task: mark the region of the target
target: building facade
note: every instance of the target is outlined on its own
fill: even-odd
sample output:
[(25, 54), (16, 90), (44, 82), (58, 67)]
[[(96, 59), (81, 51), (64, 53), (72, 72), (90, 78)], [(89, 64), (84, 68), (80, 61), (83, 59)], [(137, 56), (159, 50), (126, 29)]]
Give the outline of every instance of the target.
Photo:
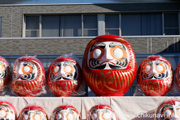
[(175, 1), (171, 1), (149, 2), (133, 2), (129, 0), (131, 2), (121, 2), (113, 1), (106, 3), (107, 1), (103, 3), (75, 3), (41, 4), (33, 4), (29, 3), (27, 4), (22, 0), (18, 0), (14, 3), (7, 1), (1, 2), (0, 9), (0, 27), (1, 25), (0, 34), (0, 47), (1, 55), (56, 55), (72, 53), (79, 55), (83, 55), (86, 46), (89, 41), (97, 36), (105, 34), (112, 34), (124, 37), (132, 46), (136, 54), (172, 53), (178, 53), (180, 50), (179, 39), (180, 41), (180, 3)]

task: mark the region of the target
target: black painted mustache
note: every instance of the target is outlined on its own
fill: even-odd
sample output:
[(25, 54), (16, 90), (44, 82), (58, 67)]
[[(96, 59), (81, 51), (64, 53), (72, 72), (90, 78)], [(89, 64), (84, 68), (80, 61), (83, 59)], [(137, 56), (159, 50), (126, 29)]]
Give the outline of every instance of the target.
[[(111, 64), (112, 63), (107, 63), (111, 69), (120, 69), (126, 67), (128, 65), (128, 61), (127, 58), (122, 58), (121, 60), (117, 60), (115, 61), (115, 65)], [(89, 61), (89, 64), (90, 68), (95, 69), (104, 69), (106, 66), (106, 64), (100, 65), (99, 62), (101, 60), (97, 60), (93, 58), (92, 57)]]
[(142, 74), (143, 79), (162, 79), (168, 77), (168, 71), (165, 75), (165, 73), (158, 74), (158, 76), (156, 75), (149, 76), (146, 72), (144, 75)]

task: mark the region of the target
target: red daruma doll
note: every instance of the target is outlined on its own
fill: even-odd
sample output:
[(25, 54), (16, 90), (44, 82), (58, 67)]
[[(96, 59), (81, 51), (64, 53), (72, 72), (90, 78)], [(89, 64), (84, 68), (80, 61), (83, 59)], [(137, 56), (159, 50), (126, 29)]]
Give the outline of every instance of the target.
[(118, 36), (112, 35), (104, 35), (97, 37), (89, 42), (85, 50), (84, 56), (83, 59), (83, 72), (84, 78), (86, 82), (93, 92), (98, 96), (123, 96), (129, 89), (133, 83), (134, 80), (137, 72), (137, 66), (136, 62), (135, 55), (132, 48), (128, 42), (124, 39)]
[(52, 93), (56, 96), (69, 96), (80, 95), (80, 93), (78, 93), (83, 84), (82, 81), (83, 80), (82, 75), (81, 69), (78, 63), (73, 58), (69, 57), (62, 57), (64, 56), (57, 58), (56, 60), (52, 62), (48, 70), (48, 72), (47, 83)]
[(154, 120), (180, 120), (180, 101), (176, 100), (171, 100), (164, 102), (160, 105), (158, 107), (156, 111), (156, 116)]
[(89, 111), (87, 115), (87, 120), (118, 120), (116, 115), (114, 111), (110, 106), (106, 105), (96, 105), (92, 107)]
[(17, 95), (22, 96), (36, 96), (40, 94), (41, 94), (42, 89), (44, 89), (45, 79), (45, 72), (44, 68), (42, 64), (37, 58), (29, 56), (25, 56), (17, 59), (14, 64), (13, 71), (13, 81), (12, 81), (10, 86), (12, 91), (16, 93)]
[(80, 117), (80, 115), (76, 108), (72, 106), (66, 105), (61, 105), (63, 106), (58, 106), (58, 107), (54, 109), (52, 114), (50, 120), (81, 120)]
[(21, 111), (18, 117), (18, 120), (48, 120), (48, 118), (47, 114), (42, 107), (38, 106), (28, 106), (23, 109)]
[(16, 120), (16, 111), (13, 105), (10, 103), (6, 101), (0, 101), (0, 120)]
[(3, 94), (4, 91), (7, 86), (9, 81), (10, 81), (10, 71), (8, 62), (2, 57), (0, 55), (0, 94)]
[(173, 73), (171, 65), (168, 60), (160, 56), (149, 56), (149, 57), (142, 61), (139, 67), (138, 74), (138, 84), (143, 93), (148, 96), (162, 96), (164, 95), (170, 90), (173, 83)]

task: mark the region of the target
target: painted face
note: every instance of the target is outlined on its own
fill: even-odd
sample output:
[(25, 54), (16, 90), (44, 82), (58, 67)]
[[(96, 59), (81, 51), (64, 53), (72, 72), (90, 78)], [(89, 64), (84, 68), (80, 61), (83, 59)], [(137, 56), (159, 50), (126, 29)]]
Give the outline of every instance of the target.
[(10, 71), (8, 63), (3, 57), (0, 57), (0, 93), (2, 93), (8, 84), (8, 81), (10, 81)]
[(20, 62), (17, 66), (16, 65), (15, 72), (17, 72), (14, 77), (13, 79), (20, 80), (27, 80), (28, 81), (33, 80), (37, 77), (38, 71), (36, 66), (33, 62), (29, 62), (24, 61)]
[(180, 102), (178, 101), (170, 101), (166, 102), (160, 105), (157, 110), (157, 115), (158, 113), (156, 120), (180, 120)]
[(22, 110), (18, 118), (18, 120), (48, 120), (48, 118), (46, 114), (46, 113), (42, 108), (38, 107), (35, 106), (34, 109), (31, 105), (30, 107), (27, 107)]
[(10, 86), (12, 91), (21, 96), (36, 96), (34, 95), (39, 94), (43, 87), (45, 83), (45, 72), (44, 68), (42, 64), (37, 58), (29, 56), (25, 56), (17, 59), (14, 64), (13, 71), (13, 81), (11, 82), (11, 86)]
[(149, 57), (142, 61), (139, 67), (138, 76), (138, 84), (141, 89), (145, 95), (156, 96), (161, 96), (166, 94), (170, 89), (172, 85), (173, 77), (172, 67), (171, 66), (169, 62), (164, 58), (160, 56), (149, 56)]
[(51, 74), (50, 72), (52, 81), (61, 80), (73, 80), (77, 79), (75, 78), (77, 75), (77, 69), (75, 68), (75, 64), (77, 63), (69, 62), (57, 62), (59, 63), (55, 63), (52, 68), (52, 72)]
[(101, 106), (96, 106), (92, 107), (90, 111), (89, 110), (87, 120), (117, 120), (115, 113), (112, 109), (112, 108), (109, 107), (111, 106), (104, 106), (106, 105), (103, 106), (99, 105)]
[(14, 108), (10, 103), (6, 102), (0, 102), (0, 119), (3, 120), (16, 120), (16, 113)]
[(142, 79), (158, 79), (162, 80), (167, 78), (170, 73), (170, 71), (167, 64), (165, 62), (158, 60), (154, 60), (156, 61), (148, 61), (145, 63), (144, 64), (142, 68), (142, 71), (141, 75)]
[(61, 106), (57, 108), (53, 111), (52, 117), (51, 115), (51, 120), (80, 120), (80, 117), (78, 112), (74, 107), (70, 106)]
[(49, 67), (48, 72), (47, 83), (52, 93), (56, 96), (72, 96), (76, 94), (76, 95), (78, 94), (78, 90), (81, 88), (82, 84), (82, 74), (81, 69), (78, 63), (73, 59), (69, 57), (60, 57), (53, 61)]
[(134, 80), (136, 75), (137, 70), (137, 66), (136, 62), (135, 55), (132, 48), (128, 42), (124, 39), (118, 36), (112, 35), (103, 35), (97, 37), (89, 42), (85, 50), (83, 58), (83, 67), (82, 65), (84, 80), (85, 78), (86, 82), (91, 89), (96, 95), (101, 96), (122, 96), (126, 93), (133, 83)]
[(100, 43), (96, 43), (93, 45), (92, 46), (89, 53), (89, 67), (92, 69), (123, 69), (127, 67), (129, 60), (129, 54), (128, 50), (125, 45), (121, 44), (123, 43), (115, 42), (98, 42)]

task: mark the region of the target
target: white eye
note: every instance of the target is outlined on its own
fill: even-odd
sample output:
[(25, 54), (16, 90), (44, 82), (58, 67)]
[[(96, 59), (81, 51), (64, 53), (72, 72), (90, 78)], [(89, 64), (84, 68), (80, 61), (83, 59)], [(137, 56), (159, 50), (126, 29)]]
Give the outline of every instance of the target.
[(6, 115), (6, 111), (4, 110), (0, 110), (0, 118), (4, 118)]
[(34, 116), (34, 120), (41, 120), (41, 116), (37, 114), (37, 115)]
[(104, 119), (110, 119), (110, 114), (108, 113), (104, 113), (103, 116)]
[(167, 110), (164, 112), (164, 116), (167, 117), (171, 116), (172, 112), (171, 110)]
[(24, 118), (26, 120), (30, 117), (27, 115), (25, 115)]
[(99, 49), (95, 49), (97, 50), (94, 50), (93, 55), (94, 58), (98, 58), (101, 54), (103, 52)]
[(157, 67), (157, 71), (163, 71), (164, 69), (162, 65), (157, 65), (156, 69)]
[(61, 119), (62, 115), (60, 114), (59, 113), (56, 117), (56, 119), (59, 119), (57, 120)]
[(123, 53), (121, 49), (120, 48), (116, 48), (115, 50), (114, 48), (113, 55), (117, 58), (122, 58), (123, 57)]
[(59, 70), (60, 69), (59, 66), (56, 66), (54, 69), (54, 71), (56, 74)]
[(66, 71), (64, 72), (70, 72), (72, 70), (71, 66), (66, 66), (64, 70)]
[(30, 67), (29, 66), (25, 66), (23, 69), (24, 72), (28, 73), (30, 71)]
[(67, 118), (70, 120), (73, 120), (73, 114), (68, 114)]
[(92, 117), (93, 120), (97, 118), (97, 114), (93, 114)]
[(147, 72), (150, 71), (151, 67), (152, 66), (148, 65), (145, 67), (145, 71)]

